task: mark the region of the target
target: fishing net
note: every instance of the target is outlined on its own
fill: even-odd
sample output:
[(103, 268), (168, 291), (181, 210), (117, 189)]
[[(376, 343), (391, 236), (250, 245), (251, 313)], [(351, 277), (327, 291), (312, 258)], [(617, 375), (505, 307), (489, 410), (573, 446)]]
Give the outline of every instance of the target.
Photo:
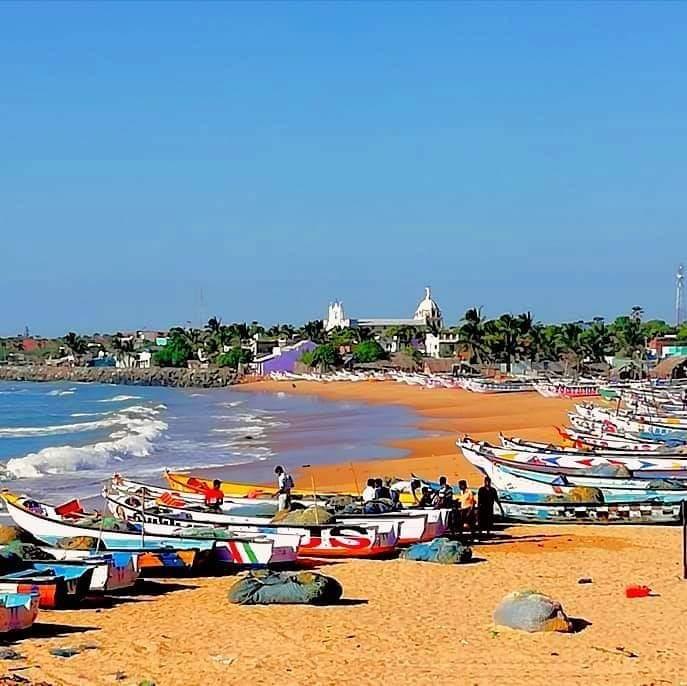
[(12, 526), (0, 525), (0, 545), (4, 545), (13, 541), (21, 539), (21, 531), (18, 527)]
[(44, 550), (40, 547), (36, 545), (22, 542), (17, 540), (10, 543), (5, 546), (0, 550), (12, 553), (24, 560), (44, 560), (48, 561), (57, 559), (53, 555)]
[(504, 598), (494, 611), (494, 622), (498, 625), (529, 632), (551, 631), (562, 632), (572, 632), (572, 625), (565, 613), (560, 603), (545, 595), (532, 590), (524, 590), (511, 593)]
[(259, 503), (248, 505), (244, 505), (233, 507), (227, 513), (232, 516), (251, 517), (271, 517), (275, 515), (278, 509), (276, 504), (267, 502), (269, 503)]
[(278, 512), (271, 520), (272, 523), (288, 524), (296, 526), (301, 525), (327, 525), (334, 522), (336, 517), (322, 507), (318, 506), (311, 506), (304, 509), (292, 511), (287, 510)]
[(444, 538), (437, 538), (427, 543), (418, 543), (410, 546), (407, 550), (401, 551), (400, 555), (402, 559), (431, 562), (443, 564), (459, 564), (469, 562), (472, 558), (472, 549), (457, 542)]
[(337, 602), (341, 597), (343, 592), (342, 585), (335, 579), (315, 572), (300, 572), (296, 573), (265, 571), (254, 571), (238, 581), (229, 589), (228, 596), (229, 602), (246, 605), (263, 604), (329, 604)]
[(79, 550), (88, 550), (95, 549), (98, 544), (98, 538), (87, 536), (74, 536), (72, 537), (65, 537), (57, 541), (57, 547), (62, 549)]
[(589, 474), (597, 476), (607, 476), (628, 478), (632, 476), (631, 472), (623, 464), (616, 464), (602, 463), (590, 467), (585, 471)]
[(362, 512), (362, 504), (352, 496), (348, 495), (337, 495), (329, 498), (326, 502), (326, 508), (337, 513), (345, 512), (348, 513), (350, 507), (359, 507)]
[(553, 503), (593, 503), (602, 504), (605, 502), (602, 490), (594, 487), (574, 486), (567, 494), (561, 495), (549, 495), (545, 497), (546, 502)]

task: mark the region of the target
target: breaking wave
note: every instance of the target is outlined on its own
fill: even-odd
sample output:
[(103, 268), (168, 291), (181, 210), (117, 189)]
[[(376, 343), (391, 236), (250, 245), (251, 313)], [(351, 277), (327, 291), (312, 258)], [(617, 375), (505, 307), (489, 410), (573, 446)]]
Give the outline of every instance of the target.
[(80, 426), (91, 425), (88, 430), (93, 428), (118, 427), (105, 440), (82, 446), (60, 446), (48, 447), (22, 457), (9, 459), (5, 466), (7, 473), (13, 478), (33, 478), (48, 474), (63, 474), (106, 467), (111, 461), (123, 461), (127, 456), (136, 457), (146, 457), (154, 451), (154, 440), (168, 428), (168, 424), (158, 418), (159, 412), (153, 408), (134, 406), (117, 413), (107, 420), (92, 422), (83, 422)]
[(63, 396), (72, 395), (76, 392), (76, 388), (69, 388), (71, 389), (63, 390), (56, 389), (47, 393), (47, 395), (52, 396)]
[(121, 402), (125, 402), (131, 400), (136, 400), (141, 398), (141, 396), (129, 395), (116, 395), (115, 397), (98, 400), (97, 402), (104, 403), (113, 402), (111, 403)]

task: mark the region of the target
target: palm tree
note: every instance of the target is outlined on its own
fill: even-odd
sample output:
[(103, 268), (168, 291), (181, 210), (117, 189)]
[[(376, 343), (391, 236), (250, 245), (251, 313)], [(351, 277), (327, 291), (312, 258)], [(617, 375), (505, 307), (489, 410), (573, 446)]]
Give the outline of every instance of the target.
[(87, 349), (87, 345), (84, 339), (73, 332), (69, 332), (64, 336), (63, 341), (66, 346), (71, 352), (75, 356), (81, 355), (85, 353)]
[(129, 367), (133, 366), (134, 357), (133, 352), (134, 348), (132, 340), (121, 337), (115, 337), (112, 341), (112, 345), (115, 352), (115, 356), (122, 366)]
[(416, 337), (418, 333), (417, 327), (408, 325), (397, 325), (386, 328), (384, 332), (384, 337), (396, 340), (398, 349), (410, 346), (412, 342)]
[(324, 340), (324, 324), (322, 320), (312, 320), (307, 322), (301, 327), (300, 332), (301, 336), (318, 344)]
[(594, 362), (603, 362), (605, 358), (611, 351), (611, 335), (602, 318), (596, 317), (590, 326), (583, 331), (580, 337), (582, 347), (587, 357)]
[(500, 353), (506, 364), (506, 372), (511, 373), (512, 363), (517, 358), (520, 347), (520, 339), (521, 333), (520, 323), (517, 318), (510, 314), (504, 314), (494, 321), (491, 339), (495, 345), (495, 349)]
[(205, 328), (209, 335), (213, 336), (217, 335), (222, 326), (221, 319), (216, 317), (211, 317), (206, 324)]
[(584, 346), (582, 340), (583, 327), (577, 323), (566, 323), (561, 325), (558, 331), (557, 342), (559, 349), (559, 357), (565, 361), (566, 367), (565, 372), (567, 375), (567, 366), (571, 366), (575, 374), (577, 374), (581, 363), (584, 357)]
[(458, 341), (460, 346), (467, 351), (470, 357), (469, 362), (479, 364), (487, 357), (487, 348), (485, 340), (486, 332), (485, 325), (485, 321), (482, 316), (481, 308), (474, 307), (467, 310), (458, 327)]
[[(251, 332), (249, 327), (244, 321), (239, 323), (235, 323), (231, 325), (237, 335), (241, 341), (246, 340), (251, 336)], [(256, 324), (256, 322), (253, 323)]]

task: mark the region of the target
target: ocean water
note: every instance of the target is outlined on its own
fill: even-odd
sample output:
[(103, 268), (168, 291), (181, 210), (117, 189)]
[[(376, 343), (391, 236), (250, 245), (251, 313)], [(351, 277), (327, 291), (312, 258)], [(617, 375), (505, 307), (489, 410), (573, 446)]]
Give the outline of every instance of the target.
[(221, 477), (234, 480), (271, 481), (275, 464), (282, 463), (292, 470), (302, 465), (350, 461), (363, 458), (394, 456), (401, 453), (383, 445), (388, 440), (417, 435), (413, 412), (404, 408), (322, 400), (312, 396), (293, 396), (283, 393), (252, 393), (229, 389), (199, 390), (69, 383), (0, 382), (0, 478), (4, 487), (54, 501), (76, 496), (83, 498), (98, 494), (105, 481), (116, 471), (152, 482), (161, 482), (163, 469), (209, 469)]

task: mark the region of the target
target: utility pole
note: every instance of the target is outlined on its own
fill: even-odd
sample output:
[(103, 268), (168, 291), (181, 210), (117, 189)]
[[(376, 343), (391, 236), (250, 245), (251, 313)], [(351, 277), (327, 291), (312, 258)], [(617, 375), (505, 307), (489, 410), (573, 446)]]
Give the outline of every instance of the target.
[(684, 269), (682, 264), (680, 264), (676, 276), (676, 291), (675, 312), (676, 326), (678, 326), (685, 322), (685, 309), (684, 286)]

